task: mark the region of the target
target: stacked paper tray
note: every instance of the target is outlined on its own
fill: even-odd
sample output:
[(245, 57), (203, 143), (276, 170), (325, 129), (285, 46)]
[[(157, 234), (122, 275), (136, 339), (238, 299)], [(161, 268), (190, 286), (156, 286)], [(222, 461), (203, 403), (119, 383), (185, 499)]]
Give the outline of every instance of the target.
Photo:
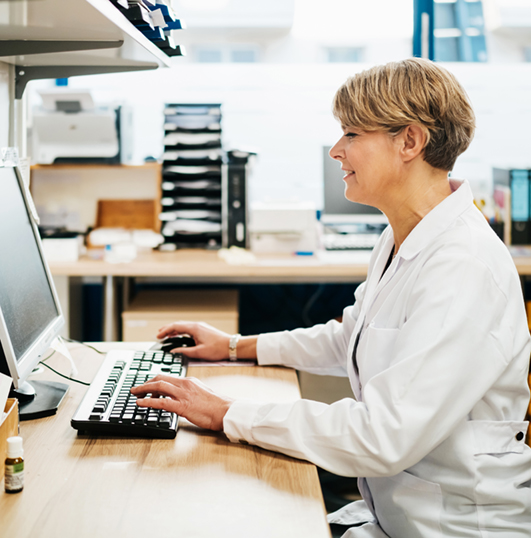
[(161, 229), (164, 240), (161, 250), (172, 250), (178, 248), (220, 248), (222, 240), (222, 169), (224, 157), (221, 134), (221, 104), (166, 104), (165, 109), (164, 129), (165, 133), (161, 192), (162, 191), (160, 219), (162, 223)]

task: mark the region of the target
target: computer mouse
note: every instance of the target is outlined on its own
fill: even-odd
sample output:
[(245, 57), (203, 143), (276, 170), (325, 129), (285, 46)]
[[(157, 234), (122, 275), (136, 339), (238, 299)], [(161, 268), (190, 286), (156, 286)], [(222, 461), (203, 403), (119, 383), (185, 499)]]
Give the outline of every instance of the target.
[(167, 338), (161, 342), (161, 350), (165, 352), (170, 352), (172, 349), (184, 347), (191, 347), (195, 346), (195, 342), (193, 338), (189, 336), (182, 335), (178, 336), (173, 336)]

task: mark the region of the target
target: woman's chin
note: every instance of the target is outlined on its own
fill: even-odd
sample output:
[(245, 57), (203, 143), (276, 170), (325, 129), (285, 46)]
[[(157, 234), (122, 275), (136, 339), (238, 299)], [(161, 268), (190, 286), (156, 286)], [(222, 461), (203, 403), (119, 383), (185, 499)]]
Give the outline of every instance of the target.
[(367, 203), (363, 201), (364, 197), (360, 194), (359, 190), (355, 188), (348, 188), (348, 186), (345, 190), (345, 197), (348, 201), (356, 203), (367, 204)]

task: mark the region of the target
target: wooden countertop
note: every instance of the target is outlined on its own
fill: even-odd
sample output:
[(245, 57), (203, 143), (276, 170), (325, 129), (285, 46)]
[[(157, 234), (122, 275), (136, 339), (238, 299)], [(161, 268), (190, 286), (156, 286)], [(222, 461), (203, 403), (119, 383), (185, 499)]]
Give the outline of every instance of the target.
[[(273, 282), (358, 282), (365, 279), (368, 267), (368, 252), (362, 252), (357, 256), (338, 258), (340, 264), (333, 261), (333, 252), (328, 261), (324, 261), (318, 255), (308, 256), (297, 256), (284, 254), (256, 256), (256, 261), (248, 264), (231, 265), (218, 256), (218, 252), (199, 249), (184, 249), (171, 252), (148, 251), (140, 253), (132, 262), (115, 264), (83, 257), (76, 262), (48, 262), (53, 276), (109, 276), (150, 277), (175, 277), (181, 280), (222, 282), (226, 281)], [(518, 272), (521, 276), (531, 276), (531, 256), (514, 256), (513, 258)]]
[[(21, 423), (21, 434), (24, 439), (26, 471), (24, 491), (11, 496), (0, 491), (0, 526), (2, 536), (13, 538), (112, 538), (148, 536), (259, 538), (278, 538), (299, 536), (321, 538), (330, 536), (316, 470), (311, 464), (254, 447), (230, 443), (224, 434), (204, 431), (182, 420), (175, 440), (163, 440), (78, 436), (69, 422), (85, 391), (83, 386), (70, 383), (71, 387), (56, 416)], [(191, 367), (188, 374), (200, 378), (209, 386), (235, 397), (283, 401), (300, 398), (295, 371), (273, 367)], [(102, 359), (94, 352), (78, 344), (70, 347), (79, 370), (78, 379), (91, 380)], [(57, 354), (48, 362), (63, 372), (68, 370), (68, 361)], [(46, 371), (37, 378), (59, 380), (50, 372)], [(119, 344), (120, 347), (143, 347), (135, 344)], [(117, 344), (97, 344), (101, 348), (113, 347)]]
[(364, 279), (367, 273), (368, 261), (367, 253), (361, 253), (360, 263), (325, 263), (317, 255), (311, 256), (280, 255), (257, 256), (256, 262), (242, 265), (231, 265), (218, 256), (218, 252), (199, 249), (184, 249), (171, 252), (150, 251), (141, 253), (131, 263), (109, 263), (102, 260), (94, 260), (84, 256), (78, 262), (48, 262), (53, 275), (61, 276), (124, 276), (139, 277), (143, 276), (166, 277), (177, 277), (181, 279), (222, 281), (239, 280), (273, 281), (277, 279), (283, 281), (359, 281)]

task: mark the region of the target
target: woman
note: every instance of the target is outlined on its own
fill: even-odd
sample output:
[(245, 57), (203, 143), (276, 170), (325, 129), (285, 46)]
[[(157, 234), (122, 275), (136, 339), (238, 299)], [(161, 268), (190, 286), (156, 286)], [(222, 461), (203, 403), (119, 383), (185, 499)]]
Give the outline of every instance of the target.
[[(173, 410), (200, 426), (224, 431), (231, 441), (243, 441), (310, 461), (338, 475), (358, 476), (363, 498), (330, 515), (329, 521), (351, 526), (344, 537), (433, 538), (437, 537), (512, 538), (531, 536), (531, 449), (523, 443), (528, 424), (524, 419), (529, 396), (526, 378), (529, 366), (530, 342), (519, 279), (510, 256), (474, 205), (469, 183), (447, 178), (458, 156), (468, 147), (474, 132), (474, 116), (464, 90), (450, 73), (433, 63), (417, 58), (373, 68), (350, 78), (336, 93), (333, 110), (343, 129), (343, 136), (329, 153), (345, 170), (345, 195), (349, 200), (375, 206), (384, 212), (390, 223), (373, 252), (366, 282), (357, 288), (354, 305), (345, 309), (342, 324), (334, 321), (311, 328), (241, 338), (236, 347), (237, 358), (257, 357), (260, 364), (281, 364), (319, 374), (348, 375), (356, 399), (345, 399), (330, 405), (304, 400), (287, 403), (232, 401), (217, 395), (193, 380), (174, 380), (164, 375), (133, 391), (140, 396), (149, 392), (166, 395), (171, 399), (142, 398), (138, 404)], [(216, 360), (229, 356), (229, 336), (203, 324), (175, 323), (160, 330), (159, 337), (187, 333), (193, 336), (198, 346), (183, 351), (189, 356)]]

